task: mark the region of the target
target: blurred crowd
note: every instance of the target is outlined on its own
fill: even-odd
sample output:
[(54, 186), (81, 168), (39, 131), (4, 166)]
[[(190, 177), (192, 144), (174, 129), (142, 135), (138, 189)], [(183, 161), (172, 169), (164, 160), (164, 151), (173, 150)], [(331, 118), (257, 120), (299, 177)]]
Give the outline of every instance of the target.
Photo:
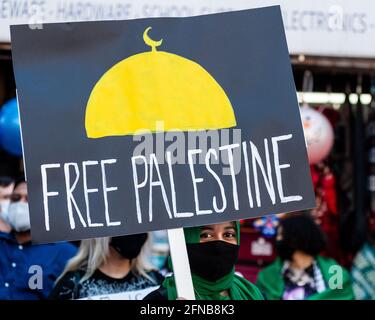
[[(32, 244), (31, 240), (27, 185), (23, 176), (15, 179), (2, 176), (0, 180), (0, 300), (77, 299), (170, 300), (179, 299), (176, 289), (171, 260), (168, 256), (166, 239), (161, 232), (84, 240), (77, 243)], [(366, 241), (354, 258), (350, 269), (346, 269), (326, 254), (327, 239), (325, 234), (309, 212), (285, 214), (278, 222), (275, 245), (277, 257), (259, 272), (255, 283), (248, 281), (243, 275), (236, 271), (240, 245), (240, 222), (230, 222), (184, 229), (196, 299), (235, 300), (293, 300), (316, 299), (324, 300), (339, 299), (375, 300), (375, 234), (370, 232)]]

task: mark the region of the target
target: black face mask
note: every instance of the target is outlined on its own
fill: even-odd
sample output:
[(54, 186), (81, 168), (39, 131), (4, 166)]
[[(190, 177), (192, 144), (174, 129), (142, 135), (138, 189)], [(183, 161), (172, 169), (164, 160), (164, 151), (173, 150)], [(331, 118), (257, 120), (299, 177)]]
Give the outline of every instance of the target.
[(141, 233), (143, 234), (128, 235), (124, 236), (112, 237), (110, 245), (122, 256), (125, 258), (130, 259), (130, 260), (136, 258), (139, 254), (143, 246), (147, 239), (148, 235), (147, 233)]
[(237, 262), (239, 250), (239, 245), (232, 244), (224, 241), (211, 241), (207, 242), (194, 244), (187, 244), (187, 249), (191, 271), (198, 276), (208, 281), (214, 282), (230, 273), (233, 269), (236, 262)]
[(275, 244), (276, 249), (277, 253), (282, 260), (288, 260), (290, 261), (295, 250), (286, 245), (286, 243), (282, 240), (277, 240)]

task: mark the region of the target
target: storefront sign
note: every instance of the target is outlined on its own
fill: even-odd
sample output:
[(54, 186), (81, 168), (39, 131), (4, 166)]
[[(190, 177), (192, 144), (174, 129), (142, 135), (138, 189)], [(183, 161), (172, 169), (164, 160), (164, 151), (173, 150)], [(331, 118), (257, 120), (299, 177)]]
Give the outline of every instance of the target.
[(91, 0), (85, 1), (69, 0), (0, 0), (0, 42), (10, 42), (9, 25), (14, 24), (30, 24), (32, 28), (40, 28), (42, 23), (53, 22), (137, 19), (144, 17), (178, 17), (199, 15), (227, 11), (245, 9), (270, 5), (281, 5), (290, 53), (327, 56), (368, 57), (371, 58), (375, 56), (375, 42), (370, 40), (375, 38), (375, 3), (371, 0), (362, 0), (358, 1), (344, 0), (327, 1), (323, 0), (308, 1), (300, 0), (202, 0), (160, 0), (156, 1), (148, 0), (131, 1), (111, 0)]

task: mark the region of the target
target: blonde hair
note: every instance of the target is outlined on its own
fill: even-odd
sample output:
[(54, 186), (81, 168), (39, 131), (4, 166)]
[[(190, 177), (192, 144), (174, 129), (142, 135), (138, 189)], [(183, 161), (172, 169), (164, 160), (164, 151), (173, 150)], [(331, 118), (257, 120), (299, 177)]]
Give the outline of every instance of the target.
[[(90, 278), (96, 270), (106, 262), (110, 253), (109, 248), (111, 238), (107, 237), (105, 238), (98, 238), (82, 240), (77, 254), (69, 260), (62, 274), (57, 280), (58, 282), (66, 273), (81, 270), (86, 271), (80, 281), (80, 283)], [(147, 258), (151, 251), (151, 235), (149, 234), (146, 242), (143, 246), (140, 253), (136, 258), (131, 260), (131, 271), (137, 275), (141, 275), (152, 281), (155, 281), (146, 273), (151, 270), (154, 269)]]

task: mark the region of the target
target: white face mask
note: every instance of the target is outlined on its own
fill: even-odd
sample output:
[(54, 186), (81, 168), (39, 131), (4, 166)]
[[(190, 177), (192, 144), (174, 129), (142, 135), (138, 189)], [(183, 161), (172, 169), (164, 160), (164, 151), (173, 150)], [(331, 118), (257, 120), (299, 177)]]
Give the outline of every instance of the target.
[(0, 203), (0, 216), (6, 223), (8, 220), (8, 211), (10, 203), (10, 200), (1, 200)]
[(20, 232), (26, 231), (30, 230), (30, 221), (28, 203), (19, 201), (17, 202), (11, 203), (8, 210), (8, 219), (9, 223), (15, 231)]

